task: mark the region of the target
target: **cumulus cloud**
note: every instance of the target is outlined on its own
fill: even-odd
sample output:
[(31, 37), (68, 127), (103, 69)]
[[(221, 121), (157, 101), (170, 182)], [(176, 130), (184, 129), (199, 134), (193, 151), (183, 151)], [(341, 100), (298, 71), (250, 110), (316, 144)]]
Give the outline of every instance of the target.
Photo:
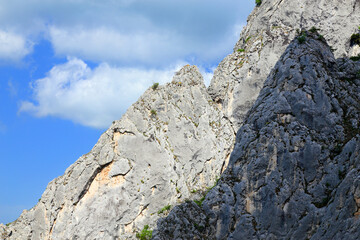
[(188, 0), (175, 0), (171, 1), (157, 0), (150, 1), (142, 0), (98, 1), (93, 0), (61, 1), (33, 0), (23, 1), (19, 0), (5, 1), (0, 0), (0, 28), (13, 27), (35, 42), (39, 37), (45, 36), (50, 40), (57, 54), (63, 56), (74, 56), (86, 60), (90, 60), (98, 63), (106, 61), (112, 64), (120, 64), (130, 66), (141, 64), (156, 67), (163, 66), (169, 62), (175, 62), (181, 59), (196, 60), (192, 63), (207, 62), (215, 62), (221, 60), (232, 48), (239, 36), (234, 36), (235, 28), (240, 24), (244, 24), (244, 20), (255, 3), (245, 4), (236, 0), (209, 1), (205, 0), (192, 1)]
[(57, 54), (66, 56), (67, 55), (76, 56), (82, 59), (98, 62), (104, 61), (117, 64), (128, 65), (164, 66), (170, 62), (174, 62), (185, 59), (194, 63), (215, 62), (230, 52), (240, 33), (239, 30), (244, 25), (234, 24), (222, 38), (215, 41), (211, 39), (191, 39), (195, 36), (187, 36), (175, 31), (168, 29), (154, 29), (150, 31), (143, 30), (139, 31), (122, 32), (119, 30), (106, 27), (100, 27), (91, 29), (87, 29), (82, 27), (64, 28), (51, 27), (49, 31), (50, 39)]
[(155, 82), (164, 83), (170, 81), (173, 75), (183, 64), (175, 66), (162, 70), (130, 68), (116, 68), (104, 63), (92, 70), (83, 60), (75, 58), (70, 58), (66, 63), (53, 67), (49, 72), (45, 78), (36, 80), (33, 84), (34, 98), (34, 102), (27, 101), (21, 102), (20, 112), (29, 112), (37, 117), (54, 116), (74, 121), (83, 125), (99, 128), (107, 128), (113, 120), (119, 119), (128, 107), (150, 86)]
[(53, 26), (50, 30), (51, 41), (57, 53), (63, 55), (70, 55), (79, 57), (83, 59), (95, 61), (103, 61), (115, 63), (122, 63), (127, 65), (132, 64), (140, 64), (155, 65), (160, 62), (171, 59), (173, 61), (182, 58), (182, 49), (173, 46), (179, 46), (177, 38), (168, 33), (147, 32), (131, 33), (121, 33), (116, 30), (102, 27), (94, 29), (75, 28), (73, 29), (60, 29)]
[(0, 31), (0, 59), (5, 60), (18, 61), (20, 60), (32, 51), (33, 44), (20, 35), (13, 33), (1, 30)]
[[(231, 51), (238, 38), (246, 17), (254, 5), (236, 0), (211, 1), (207, 0), (174, 0), (170, 1), (158, 0), (122, 0), (114, 1), (80, 0), (72, 1), (22, 0), (0, 1), (0, 29), (14, 29), (23, 35), (0, 31), (0, 42), (3, 33), (5, 41), (13, 47), (0, 48), (0, 58), (12, 56), (16, 59), (21, 59), (32, 51), (31, 42), (50, 41), (56, 55), (62, 57), (74, 56), (65, 63), (55, 66), (44, 77), (32, 82), (33, 100), (21, 102), (20, 112), (29, 112), (38, 117), (53, 116), (71, 120), (84, 125), (105, 129), (114, 119), (119, 119), (129, 105), (136, 100), (146, 88), (154, 82), (162, 82), (170, 81), (179, 62), (197, 65), (202, 71), (206, 85), (209, 85), (214, 67)], [(91, 62), (95, 67), (90, 68), (84, 61)]]

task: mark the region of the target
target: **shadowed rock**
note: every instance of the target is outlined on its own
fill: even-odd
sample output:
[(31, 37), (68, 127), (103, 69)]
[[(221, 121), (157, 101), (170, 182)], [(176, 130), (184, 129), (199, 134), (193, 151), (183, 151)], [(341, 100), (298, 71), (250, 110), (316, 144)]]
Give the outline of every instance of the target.
[(335, 51), (334, 53), (336, 57), (345, 57), (355, 56), (360, 53), (360, 46), (350, 46), (350, 41), (351, 35), (358, 32), (358, 27), (360, 23), (360, 2), (357, 0), (330, 0), (324, 1), (302, 0), (262, 0), (260, 6), (255, 8), (248, 18), (248, 24), (243, 30), (239, 40), (234, 48), (234, 52), (226, 57), (219, 65), (215, 71), (209, 88), (209, 92), (215, 102), (219, 104), (224, 113), (234, 125), (234, 129), (238, 129), (243, 123), (246, 113), (252, 106), (256, 100), (266, 78), (292, 39), (297, 35), (297, 31), (314, 27), (318, 28), (319, 33), (323, 35), (326, 40)]
[[(180, 236), (187, 231), (198, 239), (359, 239), (360, 235), (359, 209), (360, 205), (360, 128), (359, 124), (360, 114), (360, 63), (345, 59), (335, 60), (330, 48), (318, 34), (307, 32), (304, 44), (296, 38), (288, 47), (268, 77), (258, 98), (246, 118), (244, 124), (238, 132), (235, 147), (230, 159), (229, 166), (221, 177), (219, 183), (206, 196), (201, 208), (189, 211), (187, 205), (181, 205), (166, 218), (158, 221), (158, 228), (154, 233), (154, 239), (184, 239)], [(190, 215), (205, 215), (207, 219), (206, 226), (201, 232), (188, 230), (176, 225), (184, 219), (191, 219)], [(172, 231), (168, 226), (173, 226), (178, 231)]]

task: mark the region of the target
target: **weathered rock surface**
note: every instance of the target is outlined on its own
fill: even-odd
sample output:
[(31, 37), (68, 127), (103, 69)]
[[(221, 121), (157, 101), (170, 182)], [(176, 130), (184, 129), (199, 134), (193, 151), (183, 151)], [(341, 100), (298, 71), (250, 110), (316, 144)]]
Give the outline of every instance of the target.
[(195, 190), (204, 189), (213, 183), (225, 168), (235, 141), (235, 133), (230, 123), (216, 106), (207, 92), (201, 75), (195, 66), (186, 66), (174, 75), (173, 82), (155, 89), (149, 88), (137, 102), (131, 106), (121, 119), (115, 122), (101, 137), (90, 153), (83, 156), (67, 169), (64, 175), (50, 182), (39, 203), (29, 211), (24, 211), (20, 218), (7, 227), (0, 225), (0, 237), (7, 239), (131, 239), (145, 225), (155, 226), (156, 220), (164, 213), (158, 213), (164, 206), (174, 205), (196, 196)]
[[(207, 195), (201, 207), (178, 206), (164, 219), (158, 220), (158, 228), (154, 233), (154, 239), (186, 239), (181, 236), (185, 233), (195, 239), (360, 239), (360, 233), (360, 103), (360, 61), (356, 62), (343, 58), (335, 60), (330, 48), (321, 37), (315, 33), (308, 33), (303, 44), (297, 38), (291, 43), (268, 77), (260, 94), (237, 134), (235, 147), (230, 159), (229, 166), (222, 175), (217, 185)], [(206, 227), (196, 228), (181, 228), (181, 222), (191, 221), (192, 216), (202, 216), (200, 222)]]
[(355, 56), (360, 50), (357, 46), (350, 46), (350, 38), (352, 34), (358, 31), (358, 27), (360, 23), (360, 0), (321, 0), (317, 1), (309, 0), (262, 0), (261, 6), (255, 8), (249, 17), (247, 26), (243, 29), (240, 39), (234, 47), (234, 52), (225, 58), (220, 64), (216, 70), (209, 88), (209, 92), (214, 100), (219, 104), (226, 115), (234, 125), (234, 129), (238, 129), (242, 125), (245, 115), (254, 103), (261, 89), (266, 78), (290, 42), (295, 36), (298, 30), (305, 29), (309, 29), (314, 26), (320, 29), (319, 31), (335, 50), (335, 57)]
[(0, 225), (0, 239), (130, 239), (146, 224), (154, 228), (156, 220), (166, 214), (157, 212), (165, 206), (183, 202), (187, 199), (200, 198), (205, 188), (211, 186), (225, 168), (234, 142), (234, 131), (241, 126), (228, 170), (224, 173), (218, 185), (209, 192), (201, 207), (191, 201), (175, 207), (166, 219), (159, 221), (155, 239), (322, 239), (358, 239), (360, 207), (359, 172), (359, 64), (345, 58), (336, 60), (319, 36), (308, 37), (304, 44), (292, 43), (270, 75), (260, 95), (266, 78), (297, 33), (297, 29), (310, 29), (314, 25), (334, 49), (335, 57), (348, 57), (360, 54), (360, 45), (350, 45), (350, 36), (357, 31), (360, 21), (360, 0), (263, 0), (248, 18), (248, 23), (232, 53), (221, 62), (207, 91), (196, 67), (185, 66), (174, 78), (173, 82), (154, 90), (149, 88), (121, 119), (115, 122), (102, 136), (91, 152), (82, 157), (66, 170), (65, 174), (51, 182), (37, 205), (8, 226)]

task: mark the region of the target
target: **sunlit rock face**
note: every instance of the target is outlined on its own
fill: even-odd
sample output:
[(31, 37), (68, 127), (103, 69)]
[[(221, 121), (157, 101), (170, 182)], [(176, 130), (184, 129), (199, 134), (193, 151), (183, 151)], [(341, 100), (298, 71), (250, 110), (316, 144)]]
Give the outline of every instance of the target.
[(235, 133), (230, 123), (216, 106), (207, 92), (201, 75), (195, 66), (184, 66), (174, 77), (171, 83), (161, 86), (150, 87), (128, 110), (120, 120), (116, 121), (101, 137), (90, 153), (83, 156), (67, 169), (64, 175), (50, 182), (38, 204), (32, 209), (23, 213), (20, 218), (3, 230), (3, 235), (10, 239), (94, 239), (135, 238), (135, 233), (140, 231), (145, 224), (154, 227), (158, 218), (165, 215), (169, 210), (161, 211), (167, 205), (175, 205), (198, 196), (201, 191), (212, 185), (226, 167), (235, 139)]
[[(331, 50), (322, 36), (314, 32), (304, 32), (291, 43), (273, 69), (267, 79), (255, 103), (249, 112), (237, 134), (235, 147), (230, 159), (229, 165), (216, 186), (209, 191), (200, 207), (195, 204), (188, 203), (176, 207), (167, 218), (159, 220), (157, 229), (154, 234), (156, 239), (178, 239), (181, 235), (188, 239), (360, 239), (360, 221), (359, 217), (360, 195), (360, 61), (353, 61), (346, 58), (335, 59)], [(193, 216), (199, 216), (196, 227), (182, 227), (184, 222), (192, 222)]]

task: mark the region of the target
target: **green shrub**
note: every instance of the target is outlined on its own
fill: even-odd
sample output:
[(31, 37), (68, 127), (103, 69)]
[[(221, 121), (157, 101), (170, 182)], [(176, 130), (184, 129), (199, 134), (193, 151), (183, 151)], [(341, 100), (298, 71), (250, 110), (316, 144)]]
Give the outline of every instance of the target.
[(323, 35), (319, 34), (318, 36), (318, 40), (323, 41), (325, 41), (325, 37), (324, 39)]
[(159, 84), (160, 83), (155, 83), (152, 85), (152, 89), (155, 90), (158, 88)]
[(239, 49), (236, 51), (240, 52), (244, 52), (246, 50), (244, 49)]
[(162, 208), (162, 209), (158, 211), (158, 214), (160, 214), (166, 211), (169, 211), (171, 207), (171, 205), (168, 205)]
[(194, 200), (195, 203), (200, 207), (201, 207), (204, 200), (205, 200), (205, 196), (204, 196), (199, 200)]
[(140, 233), (136, 233), (136, 237), (141, 240), (150, 240), (152, 237), (152, 233), (153, 231), (149, 229), (149, 226), (147, 225), (145, 225), (143, 229)]
[(304, 43), (306, 40), (306, 33), (303, 33), (297, 38), (300, 44)]
[(317, 33), (319, 29), (317, 29), (317, 28), (313, 26), (309, 31), (313, 33)]
[(351, 46), (355, 45), (359, 45), (360, 47), (360, 35), (358, 32), (357, 34), (353, 34), (350, 39), (350, 44)]
[(156, 116), (157, 115), (157, 111), (153, 109), (150, 111), (150, 112), (152, 116)]
[(251, 36), (249, 36), (245, 41), (246, 44), (251, 38)]
[(360, 54), (359, 54), (356, 56), (350, 57), (350, 60), (355, 61), (359, 61), (360, 59)]
[(256, 6), (259, 7), (261, 5), (262, 1), (263, 0), (255, 0)]
[(202, 205), (203, 201), (204, 201), (207, 194), (207, 193), (217, 185), (219, 180), (219, 177), (216, 177), (215, 181), (213, 186), (205, 188), (207, 189), (204, 193), (203, 197), (199, 200), (194, 200), (194, 201), (200, 208)]

